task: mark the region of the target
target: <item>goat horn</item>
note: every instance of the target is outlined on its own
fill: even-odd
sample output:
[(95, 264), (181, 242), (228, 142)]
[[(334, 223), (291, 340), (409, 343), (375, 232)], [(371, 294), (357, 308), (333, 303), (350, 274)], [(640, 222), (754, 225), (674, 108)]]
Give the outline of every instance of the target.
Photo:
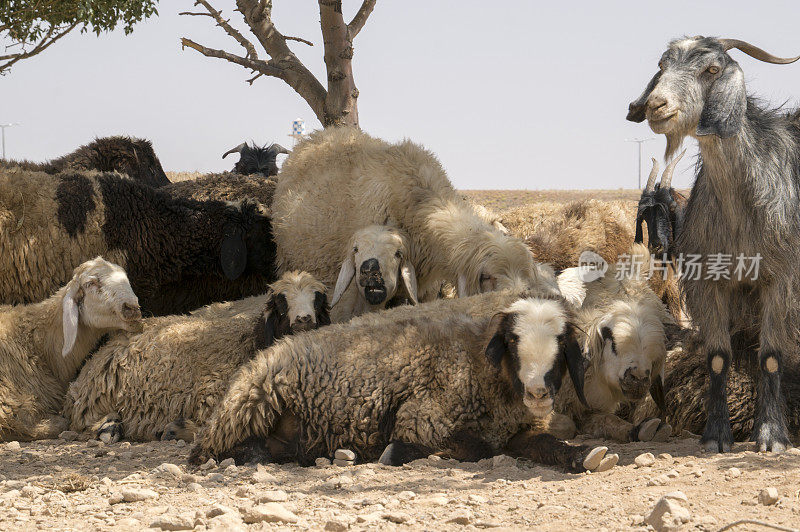
[(660, 188), (667, 188), (667, 189), (671, 186), (671, 182), (673, 175), (674, 170), (678, 163), (685, 153), (687, 149), (685, 149), (668, 164), (662, 176), (661, 181)]
[(656, 159), (652, 158), (653, 165), (650, 173), (648, 178), (645, 190), (647, 192), (652, 192), (654, 189), (655, 182), (659, 169), (659, 165)]
[(776, 64), (790, 64), (800, 59), (800, 56), (792, 58), (781, 58), (773, 55), (751, 44), (741, 40), (735, 39), (719, 39), (719, 41), (723, 46), (726, 51), (735, 48), (756, 59), (765, 62)]
[(228, 155), (235, 152), (240, 153), (247, 146), (245, 142), (229, 150), (222, 155), (223, 160), (227, 155)]
[(289, 154), (290, 152), (289, 150), (285, 148), (278, 144), (275, 143), (270, 145), (269, 150), (273, 153), (277, 155), (278, 154)]

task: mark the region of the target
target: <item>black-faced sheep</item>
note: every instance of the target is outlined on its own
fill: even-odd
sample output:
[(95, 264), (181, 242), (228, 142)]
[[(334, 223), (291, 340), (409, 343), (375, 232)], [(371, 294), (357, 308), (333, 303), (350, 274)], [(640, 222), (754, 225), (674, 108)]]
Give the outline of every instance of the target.
[(267, 294), (232, 302), (213, 304), (186, 315), (144, 319), (144, 331), (137, 334), (122, 333), (114, 336), (88, 361), (68, 390), (64, 413), (74, 431), (95, 430), (98, 437), (106, 442), (115, 441), (123, 436), (135, 440), (154, 439), (160, 431), (162, 439), (189, 438), (193, 428), (207, 420), (227, 388), (230, 376), (259, 349), (266, 348), (284, 336), (330, 324), (324, 285), (305, 272), (289, 272), (272, 284)]
[(67, 427), (67, 420), (59, 416), (65, 391), (81, 365), (105, 333), (120, 329), (131, 331), (141, 330), (141, 315), (137, 299), (122, 268), (97, 257), (78, 266), (69, 282), (49, 299), (36, 304), (13, 306), (0, 306), (0, 441), (46, 439), (54, 438)]
[(321, 277), (330, 264), (341, 260), (341, 251), (356, 230), (372, 224), (391, 224), (405, 233), (409, 240), (409, 260), (416, 267), (419, 300), (426, 301), (436, 298), (443, 280), (457, 285), (462, 296), (503, 288), (519, 290), (546, 285), (556, 292), (555, 281), (550, 271), (537, 265), (522, 241), (504, 234), (484, 218), (454, 190), (441, 165), (432, 153), (409, 141), (393, 144), (371, 137), (357, 129), (341, 127), (315, 132), (299, 143), (283, 165), (272, 205), (274, 218), (279, 270), (303, 269)]
[(0, 161), (0, 168), (18, 166), (28, 170), (42, 171), (52, 175), (68, 170), (86, 171), (93, 170), (105, 172), (116, 171), (126, 175), (132, 179), (149, 186), (160, 187), (170, 183), (152, 147), (151, 141), (124, 136), (100, 137), (86, 145), (80, 147), (71, 153), (44, 163), (34, 163), (27, 161)]
[[(648, 389), (659, 405), (663, 405), (663, 368), (666, 355), (665, 338), (665, 325), (673, 322), (661, 302), (649, 288), (646, 281), (649, 257), (648, 250), (643, 246), (635, 244), (630, 255), (642, 263), (642, 271), (636, 276), (616, 276), (621, 273), (612, 268), (602, 277), (585, 284), (585, 296), (575, 312), (575, 323), (584, 352), (589, 359), (584, 388), (588, 408), (580, 402), (569, 384), (565, 385), (557, 397), (555, 411), (573, 421), (579, 432), (595, 437), (610, 438), (620, 442), (665, 439), (671, 432), (671, 428), (656, 417), (644, 420), (637, 427), (615, 415), (621, 404), (637, 404), (647, 395)], [(564, 278), (578, 274), (579, 270), (575, 267), (561, 274), (559, 281), (563, 287)], [(569, 438), (571, 434), (557, 433)]]
[[(333, 322), (341, 322), (364, 313), (384, 309), (394, 297), (407, 297), (412, 304), (417, 304), (417, 283), (415, 269), (408, 259), (408, 247), (406, 237), (396, 228), (386, 226), (374, 225), (356, 231), (347, 246), (345, 258), (342, 262), (331, 300)], [(329, 286), (333, 284), (333, 279), (324, 278), (323, 282)], [(398, 293), (401, 281), (404, 289), (401, 296)]]
[(12, 252), (0, 254), (0, 303), (20, 303), (41, 300), (70, 278), (71, 268), (93, 256), (101, 254), (126, 268), (144, 312), (158, 315), (185, 312), (214, 301), (232, 300), (264, 292), (268, 284), (275, 280), (273, 261), (275, 252), (270, 220), (256, 203), (247, 201), (236, 204), (214, 201), (201, 202), (173, 197), (162, 191), (110, 173), (88, 173), (66, 172), (56, 176), (17, 169), (0, 170), (0, 248)]
[(260, 352), (235, 375), (225, 397), (202, 432), (189, 460), (196, 463), (208, 457), (234, 454), (243, 459), (261, 441), (263, 457), (272, 461), (297, 460), (303, 464), (313, 463), (315, 457), (331, 455), (339, 446), (354, 449), (363, 462), (380, 458), (383, 463), (395, 465), (425, 453), (442, 451), (463, 460), (475, 460), (503, 452), (578, 471), (612, 467), (618, 456), (604, 456), (606, 449), (571, 446), (546, 434), (534, 434), (529, 428), (548, 412), (567, 370), (579, 390), (581, 386), (583, 362), (563, 299), (554, 296), (530, 297), (501, 292), (373, 313), (355, 318), (350, 322), (287, 338)]
[(233, 172), (243, 175), (260, 174), (266, 177), (278, 175), (277, 154), (290, 154), (288, 150), (277, 144), (272, 144), (260, 147), (254, 144), (243, 143), (222, 154), (223, 159), (228, 155), (232, 153), (239, 153), (240, 158), (238, 162), (234, 164)]

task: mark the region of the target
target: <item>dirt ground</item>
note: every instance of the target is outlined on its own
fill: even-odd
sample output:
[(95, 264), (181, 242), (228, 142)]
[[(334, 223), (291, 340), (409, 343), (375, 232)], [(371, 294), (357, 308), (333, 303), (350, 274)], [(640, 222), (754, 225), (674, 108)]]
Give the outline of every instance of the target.
[[(732, 454), (702, 454), (696, 439), (677, 439), (664, 443), (605, 444), (622, 457), (616, 468), (604, 473), (571, 474), (506, 457), (473, 464), (429, 458), (398, 468), (369, 464), (342, 467), (331, 465), (303, 468), (293, 465), (267, 465), (215, 466), (201, 471), (186, 466), (189, 447), (182, 442), (118, 443), (106, 446), (100, 443), (56, 440), (3, 445), (0, 457), (0, 530), (135, 530), (151, 527), (173, 530), (187, 529), (256, 530), (279, 528), (324, 529), (328, 530), (403, 529), (451, 530), (485, 528), (552, 530), (646, 530), (643, 521), (663, 495), (680, 490), (687, 500), (676, 499), (689, 514), (681, 530), (714, 530), (739, 519), (754, 519), (785, 527), (800, 528), (800, 451), (778, 455), (757, 454), (750, 444), (737, 444)], [(769, 506), (759, 502), (759, 492), (769, 486), (777, 489), (777, 502)], [(646, 451), (657, 457), (651, 466), (638, 467), (633, 460)], [(753, 526), (740, 526), (735, 530), (764, 530)]]

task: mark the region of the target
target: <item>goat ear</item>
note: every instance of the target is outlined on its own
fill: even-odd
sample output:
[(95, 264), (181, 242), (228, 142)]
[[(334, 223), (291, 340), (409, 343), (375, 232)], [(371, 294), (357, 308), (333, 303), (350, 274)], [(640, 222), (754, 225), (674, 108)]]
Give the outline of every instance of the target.
[(495, 332), (485, 348), (485, 356), (492, 366), (498, 369), (501, 367), (501, 362), (503, 358), (507, 353), (507, 346), (505, 340), (505, 331), (501, 328), (506, 317), (506, 314), (501, 312), (494, 315), (489, 323), (488, 330)]
[(418, 305), (418, 288), (416, 275), (414, 267), (408, 259), (404, 259), (400, 268), (400, 274), (403, 280), (409, 296), (414, 305)]
[(459, 298), (468, 297), (467, 286), (467, 280), (465, 274), (459, 274), (457, 284), (457, 290)]
[(79, 285), (77, 280), (73, 280), (68, 288), (62, 301), (62, 318), (63, 338), (62, 357), (66, 357), (72, 350), (76, 341), (79, 323), (79, 304), (83, 296), (83, 290)]
[(723, 138), (727, 138), (736, 134), (740, 129), (747, 105), (745, 84), (743, 73), (736, 61), (731, 61), (727, 66), (720, 77), (714, 82), (706, 99), (700, 118), (696, 133), (698, 135), (716, 135)]
[(661, 71), (659, 71), (652, 78), (639, 98), (629, 104), (626, 120), (639, 123), (645, 120), (646, 116), (646, 105), (648, 98), (660, 79)]
[(576, 338), (574, 330), (572, 326), (568, 324), (567, 331), (563, 334), (562, 341), (562, 353), (577, 396), (581, 403), (589, 409), (588, 403), (585, 398), (584, 391), (585, 359)]
[(355, 273), (354, 256), (352, 249), (347, 255), (345, 259), (342, 263), (335, 287), (330, 306), (333, 307), (337, 304), (354, 277)]
[(247, 262), (247, 249), (244, 241), (242, 228), (229, 224), (224, 229), (224, 236), (220, 253), (220, 260), (223, 272), (228, 280), (234, 280), (240, 277), (246, 268)]

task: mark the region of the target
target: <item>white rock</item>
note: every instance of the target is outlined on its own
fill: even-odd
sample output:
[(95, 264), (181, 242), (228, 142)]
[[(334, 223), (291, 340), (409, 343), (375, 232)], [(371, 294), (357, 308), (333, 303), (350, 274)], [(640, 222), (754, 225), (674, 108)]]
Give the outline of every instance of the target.
[(346, 486), (351, 485), (355, 482), (350, 476), (342, 475), (332, 477), (325, 482), (325, 486), (329, 488), (340, 488)]
[(21, 492), (16, 489), (12, 489), (0, 495), (0, 499), (4, 501), (12, 501), (18, 497), (19, 497)]
[(159, 494), (151, 489), (129, 488), (123, 488), (120, 493), (124, 502), (136, 502), (154, 499), (159, 499)]
[(213, 518), (227, 513), (236, 513), (236, 510), (227, 506), (220, 504), (214, 504), (208, 511), (207, 509), (205, 516), (209, 518)]
[(669, 477), (665, 475), (659, 475), (649, 479), (647, 485), (650, 486), (663, 486), (667, 484), (669, 480)]
[(655, 456), (651, 453), (647, 452), (639, 455), (635, 458), (634, 463), (639, 467), (648, 467), (652, 466), (655, 462)]
[(200, 484), (196, 482), (193, 482), (186, 485), (186, 489), (193, 492), (197, 492), (202, 490), (203, 488)]
[(450, 513), (450, 517), (447, 521), (447, 523), (452, 523), (460, 525), (469, 525), (473, 518), (473, 515), (471, 511), (462, 507), (461, 509), (456, 509)]
[(672, 455), (668, 453), (661, 453), (658, 455), (658, 459), (670, 461), (673, 459)]
[(158, 474), (170, 476), (175, 478), (179, 478), (183, 474), (179, 466), (175, 464), (169, 463), (163, 463), (155, 469)]
[(219, 463), (219, 467), (223, 468), (223, 469), (229, 466), (234, 465), (235, 465), (235, 460), (232, 458), (228, 458), (223, 460)]
[(736, 478), (740, 477), (742, 473), (741, 470), (735, 467), (730, 467), (726, 472), (726, 476), (730, 478)]
[(767, 506), (772, 505), (778, 502), (779, 497), (778, 490), (773, 487), (767, 487), (769, 488), (762, 489), (759, 493), (758, 499), (760, 504)]
[(115, 529), (123, 529), (140, 530), (143, 528), (142, 523), (138, 520), (134, 518), (128, 517), (124, 517), (119, 519), (115, 521)]
[(268, 472), (263, 466), (264, 465), (259, 464), (256, 471), (252, 476), (253, 481), (257, 483), (276, 483), (277, 479), (274, 475)]
[(79, 436), (78, 432), (66, 430), (68, 431), (64, 431), (59, 434), (59, 439), (61, 439), (65, 441), (72, 441), (76, 440)]
[(335, 465), (341, 467), (346, 467), (354, 465), (354, 462), (352, 461), (335, 458), (333, 461), (333, 465)]
[(396, 495), (397, 499), (403, 501), (412, 499), (416, 497), (416, 493), (412, 491), (408, 490), (400, 492)]
[(474, 494), (472, 494), (468, 496), (468, 500), (469, 504), (476, 505), (480, 505), (484, 504), (488, 502), (488, 499), (482, 496)]
[(689, 511), (682, 507), (677, 500), (664, 497), (661, 497), (656, 504), (651, 512), (645, 519), (645, 523), (649, 524), (657, 532), (672, 530), (689, 521), (691, 517)]
[(10, 451), (18, 451), (22, 448), (21, 447), (20, 443), (17, 441), (12, 441), (5, 444), (5, 450)]
[(210, 458), (210, 459), (199, 467), (200, 471), (205, 471), (217, 467), (217, 465), (216, 461), (212, 458)]
[(354, 461), (356, 457), (355, 453), (351, 450), (347, 449), (336, 449), (334, 456), (335, 459), (351, 461)]
[(191, 530), (194, 528), (194, 520), (187, 517), (174, 515), (170, 516), (165, 515), (158, 517), (150, 523), (150, 528), (159, 528), (162, 530), (172, 531)]
[(677, 470), (673, 469), (666, 473), (666, 477), (672, 479), (677, 478), (681, 475), (680, 474)]
[(679, 501), (686, 503), (688, 502), (688, 499), (686, 495), (681, 491), (674, 491), (668, 493), (664, 495), (664, 498), (671, 499)]
[(228, 465), (224, 470), (224, 474), (227, 476), (237, 476), (239, 471), (237, 466), (235, 465)]
[(399, 512), (387, 512), (382, 514), (382, 518), (388, 521), (396, 524), (400, 524), (408, 522), (410, 518), (407, 514)]
[(796, 447), (790, 447), (790, 448), (786, 450), (787, 454), (796, 455), (800, 455), (800, 448)]
[(32, 499), (36, 497), (39, 493), (38, 489), (32, 486), (25, 486), (20, 490), (20, 494), (24, 497)]
[(208, 530), (212, 531), (237, 532), (244, 532), (248, 530), (241, 517), (235, 514), (224, 514), (210, 519), (206, 526)]
[(330, 466), (332, 461), (327, 458), (323, 457), (320, 457), (315, 460), (315, 465), (318, 467), (323, 467)]
[(276, 522), (295, 523), (299, 519), (296, 515), (278, 503), (267, 503), (263, 504), (259, 504), (251, 508), (244, 512), (244, 522), (250, 524), (265, 522)]
[(269, 490), (259, 494), (257, 503), (282, 502), (288, 501), (288, 495), (285, 491), (281, 490)]

